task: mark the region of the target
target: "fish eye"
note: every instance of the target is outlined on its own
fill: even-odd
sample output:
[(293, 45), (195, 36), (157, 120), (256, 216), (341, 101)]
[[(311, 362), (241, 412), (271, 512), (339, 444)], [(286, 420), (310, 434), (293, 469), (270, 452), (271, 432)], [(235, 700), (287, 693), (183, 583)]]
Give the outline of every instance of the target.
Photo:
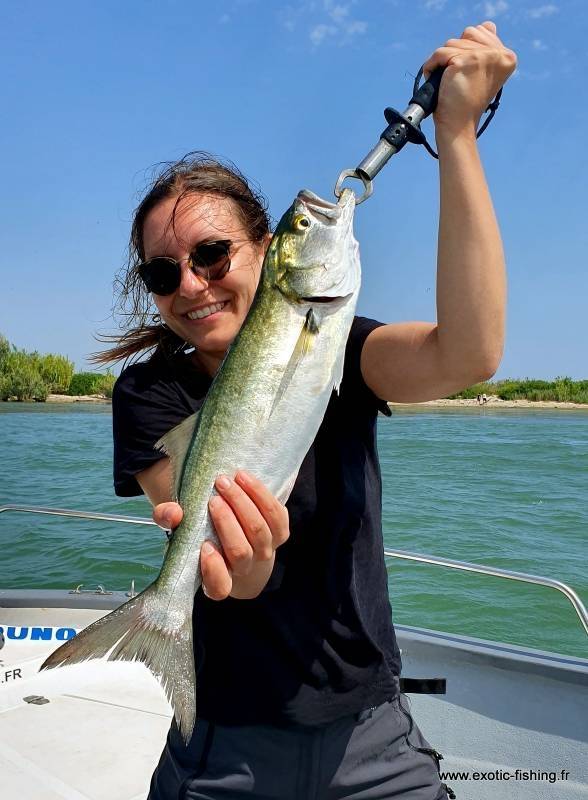
[(295, 231), (301, 232), (306, 229), (310, 227), (310, 220), (305, 215), (299, 214), (294, 217), (293, 222), (293, 227)]

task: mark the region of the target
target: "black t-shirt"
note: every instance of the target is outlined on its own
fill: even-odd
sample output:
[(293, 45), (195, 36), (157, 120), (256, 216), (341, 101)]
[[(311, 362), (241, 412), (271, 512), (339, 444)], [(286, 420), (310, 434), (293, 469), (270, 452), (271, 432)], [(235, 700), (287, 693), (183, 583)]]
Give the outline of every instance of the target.
[[(209, 600), (199, 589), (194, 604), (194, 636), (197, 668), (198, 716), (222, 724), (284, 724), (321, 725), (385, 701), (396, 694), (401, 661), (392, 623), (381, 531), (381, 481), (376, 442), (377, 410), (389, 414), (387, 405), (373, 394), (361, 377), (360, 354), (367, 335), (382, 323), (356, 316), (348, 340), (340, 394), (333, 393), (317, 436), (304, 460), (289, 499), (290, 539), (276, 551), (276, 562), (269, 582), (260, 596), (251, 600)], [(116, 493), (125, 497), (142, 493), (134, 475), (162, 457), (152, 446), (162, 435), (200, 407), (212, 379), (196, 370), (186, 356), (167, 359), (157, 356), (123, 370), (113, 392), (114, 476)]]

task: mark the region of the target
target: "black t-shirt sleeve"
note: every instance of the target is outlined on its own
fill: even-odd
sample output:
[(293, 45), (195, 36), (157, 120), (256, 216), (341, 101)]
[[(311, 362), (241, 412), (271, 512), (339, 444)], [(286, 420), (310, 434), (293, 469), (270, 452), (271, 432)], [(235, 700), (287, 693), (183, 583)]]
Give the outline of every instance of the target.
[(387, 416), (392, 415), (386, 401), (381, 399), (368, 387), (363, 378), (360, 365), (361, 355), (365, 341), (370, 333), (377, 328), (386, 324), (366, 317), (354, 317), (346, 348), (344, 369), (341, 390), (341, 396), (356, 404), (360, 404), (379, 411)]
[(128, 497), (142, 494), (142, 490), (135, 478), (136, 474), (162, 458), (163, 454), (154, 448), (155, 443), (172, 428), (199, 408), (202, 401), (196, 400), (180, 389), (174, 377), (161, 365), (145, 362), (133, 365), (122, 372), (114, 387), (112, 400), (114, 453), (114, 486), (116, 495)]

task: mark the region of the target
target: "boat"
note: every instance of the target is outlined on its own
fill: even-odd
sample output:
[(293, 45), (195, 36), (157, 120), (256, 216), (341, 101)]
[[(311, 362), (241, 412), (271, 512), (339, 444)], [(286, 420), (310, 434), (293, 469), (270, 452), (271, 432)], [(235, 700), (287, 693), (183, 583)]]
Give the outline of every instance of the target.
[[(103, 586), (89, 588), (79, 585), (68, 590), (0, 589), (0, 798), (10, 800), (144, 800), (170, 724), (172, 711), (158, 682), (141, 663), (92, 661), (62, 669), (38, 673), (39, 665), (55, 647), (136, 594), (133, 582), (127, 592), (109, 591)], [(588, 659), (405, 625), (395, 625), (403, 662), (403, 687), (423, 734), (443, 756), (440, 774), (459, 800), (580, 800), (588, 797)], [(549, 587), (567, 596), (579, 623), (588, 634), (588, 614), (579, 596), (566, 583), (550, 578), (407, 551), (384, 549), (388, 559), (417, 562)], [(151, 519), (104, 513), (20, 505), (3, 505), (0, 513), (29, 513), (139, 525), (155, 525)]]

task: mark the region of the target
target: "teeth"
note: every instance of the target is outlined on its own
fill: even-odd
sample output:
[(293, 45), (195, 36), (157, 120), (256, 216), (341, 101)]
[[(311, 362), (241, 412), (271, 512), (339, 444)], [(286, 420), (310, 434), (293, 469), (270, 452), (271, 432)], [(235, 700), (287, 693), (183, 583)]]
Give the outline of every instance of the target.
[(226, 302), (222, 302), (198, 310), (193, 312), (188, 312), (186, 316), (190, 319), (201, 319), (206, 317), (216, 312), (221, 310), (226, 304)]

